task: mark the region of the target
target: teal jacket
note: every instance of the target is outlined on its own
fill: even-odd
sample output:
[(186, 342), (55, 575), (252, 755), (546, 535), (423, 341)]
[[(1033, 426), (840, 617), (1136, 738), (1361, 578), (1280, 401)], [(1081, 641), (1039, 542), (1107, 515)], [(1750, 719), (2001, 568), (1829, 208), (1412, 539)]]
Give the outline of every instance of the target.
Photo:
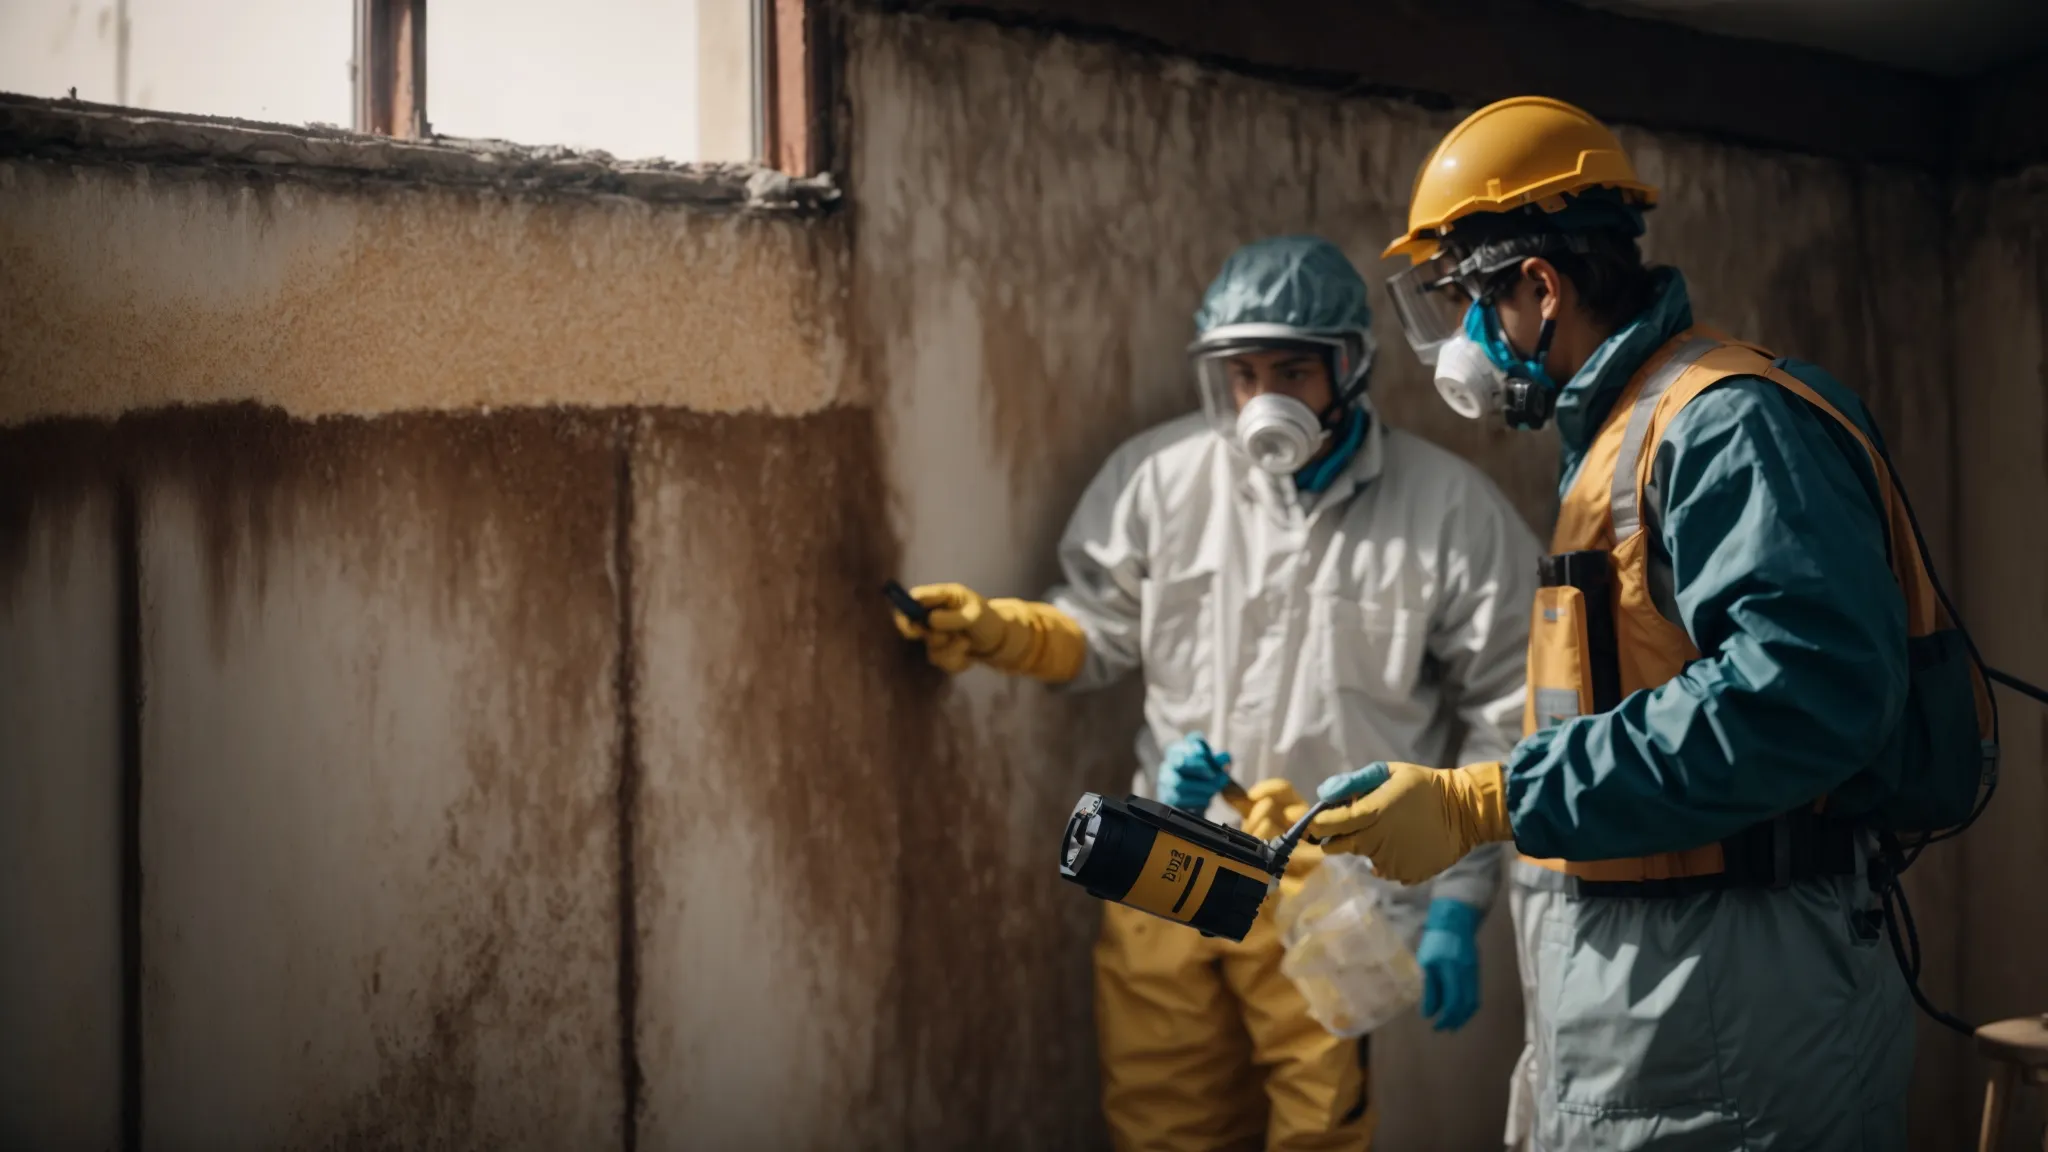
[[(1905, 604), (1889, 568), (1877, 479), (1861, 447), (1831, 417), (1759, 377), (1737, 377), (1709, 388), (1674, 416), (1656, 453), (1646, 519), (1657, 561), (1668, 564), (1677, 617), (1702, 655), (1670, 683), (1630, 695), (1610, 713), (1573, 719), (1524, 739), (1505, 764), (1507, 803), (1518, 847), (1536, 857), (1591, 861), (1698, 847), (1842, 789), (1884, 788), (1867, 778), (1898, 762), (1897, 731), (1908, 692)], [(1560, 493), (1567, 490), (1618, 393), (1650, 354), (1693, 321), (1683, 278), (1666, 269), (1655, 304), (1605, 343), (1563, 389), (1555, 416), (1564, 447)], [(1814, 365), (1782, 363), (1877, 441), (1874, 423), (1856, 396)]]

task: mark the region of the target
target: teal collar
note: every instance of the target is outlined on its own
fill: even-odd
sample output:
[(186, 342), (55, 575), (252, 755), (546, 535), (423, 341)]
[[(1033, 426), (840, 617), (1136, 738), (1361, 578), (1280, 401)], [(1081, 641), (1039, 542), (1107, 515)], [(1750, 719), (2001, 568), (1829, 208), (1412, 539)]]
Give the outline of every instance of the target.
[(1674, 336), (1692, 326), (1692, 313), (1685, 279), (1676, 269), (1662, 268), (1655, 271), (1657, 289), (1652, 303), (1645, 311), (1601, 344), (1561, 391), (1554, 416), (1563, 444), (1566, 476), (1574, 472), (1579, 458), (1585, 453), (1624, 387), (1648, 358)]
[(1364, 439), (1369, 418), (1364, 408), (1353, 406), (1339, 435), (1337, 446), (1328, 456), (1303, 468), (1295, 473), (1294, 478), (1297, 489), (1305, 493), (1318, 494), (1324, 491), (1342, 472), (1356, 454)]

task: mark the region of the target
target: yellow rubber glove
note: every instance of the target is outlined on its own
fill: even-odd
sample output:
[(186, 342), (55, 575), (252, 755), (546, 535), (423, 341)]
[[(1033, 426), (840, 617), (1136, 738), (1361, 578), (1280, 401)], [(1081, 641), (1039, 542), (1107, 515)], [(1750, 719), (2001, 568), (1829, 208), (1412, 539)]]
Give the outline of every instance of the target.
[(1506, 810), (1502, 764), (1489, 761), (1445, 771), (1406, 763), (1378, 763), (1325, 781), (1318, 792), (1322, 798), (1361, 796), (1344, 807), (1326, 810), (1311, 823), (1308, 835), (1326, 851), (1368, 856), (1377, 875), (1405, 884), (1418, 884), (1444, 871), (1481, 843), (1512, 840), (1513, 834)]
[(910, 589), (911, 596), (931, 610), (926, 627), (918, 625), (899, 612), (893, 614), (897, 628), (906, 638), (924, 640), (931, 663), (948, 672), (959, 673), (976, 660), (1002, 671), (1056, 683), (1072, 680), (1080, 671), (1086, 656), (1086, 637), (1079, 624), (1052, 605), (1015, 599), (987, 599), (961, 584), (935, 584)]
[[(1283, 834), (1308, 811), (1308, 805), (1288, 781), (1279, 777), (1257, 783), (1244, 793), (1248, 804), (1241, 810), (1244, 831), (1263, 840), (1270, 840)], [(1284, 872), (1289, 880), (1301, 880), (1322, 862), (1324, 850), (1304, 841), (1295, 846)]]

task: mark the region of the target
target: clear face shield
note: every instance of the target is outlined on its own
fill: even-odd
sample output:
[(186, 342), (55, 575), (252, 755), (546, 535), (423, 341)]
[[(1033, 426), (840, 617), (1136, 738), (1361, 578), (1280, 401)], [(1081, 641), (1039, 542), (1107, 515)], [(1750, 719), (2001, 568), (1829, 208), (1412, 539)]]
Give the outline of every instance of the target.
[[(1288, 475), (1308, 463), (1328, 435), (1332, 424), (1363, 389), (1374, 352), (1372, 334), (1362, 329), (1332, 333), (1312, 332), (1274, 323), (1224, 326), (1204, 334), (1189, 350), (1204, 411), (1213, 427), (1264, 470)], [(1324, 366), (1331, 384), (1332, 403), (1327, 411), (1315, 412), (1305, 402), (1279, 391), (1260, 391), (1255, 377), (1248, 377), (1241, 358), (1256, 354), (1291, 351), (1312, 355)], [(1240, 409), (1239, 392), (1250, 393)]]
[(1389, 278), (1386, 286), (1407, 341), (1423, 365), (1435, 365), (1442, 347), (1463, 332), (1466, 313), (1475, 297), (1457, 277), (1457, 262), (1441, 252)]
[(1423, 365), (1435, 365), (1445, 345), (1464, 334), (1468, 312), (1474, 303), (1487, 303), (1503, 287), (1501, 274), (1529, 259), (1553, 251), (1586, 252), (1587, 240), (1578, 235), (1553, 234), (1539, 237), (1521, 237), (1480, 245), (1459, 258), (1445, 248), (1387, 280), (1387, 289), (1407, 340)]

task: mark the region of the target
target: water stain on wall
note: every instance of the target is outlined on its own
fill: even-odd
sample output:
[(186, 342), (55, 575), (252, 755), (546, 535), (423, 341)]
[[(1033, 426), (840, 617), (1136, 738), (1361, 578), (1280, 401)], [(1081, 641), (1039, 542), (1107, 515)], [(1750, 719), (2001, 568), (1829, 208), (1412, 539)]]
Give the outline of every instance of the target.
[[(658, 414), (645, 425), (641, 508), (678, 518), (652, 527), (637, 561), (650, 598), (640, 610), (687, 615), (688, 678), (705, 694), (704, 728), (688, 746), (649, 749), (653, 802), (639, 871), (643, 908), (654, 922), (676, 917), (701, 884), (730, 882), (792, 902), (765, 914), (794, 926), (793, 948), (814, 984), (791, 995), (826, 1016), (814, 1029), (841, 1082), (788, 1088), (783, 1107), (845, 1130), (838, 1138), (812, 1127), (803, 1147), (955, 1148), (990, 1139), (1009, 1147), (1074, 1147), (1094, 1142), (1093, 1109), (1047, 1110), (1045, 1102), (1093, 1099), (1085, 956), (1093, 903), (1056, 880), (1052, 848), (1083, 779), (1097, 789), (1116, 776), (1122, 741), (1098, 741), (1107, 709), (1129, 716), (1129, 697), (1050, 704), (1039, 686), (1007, 688), (994, 715), (981, 715), (892, 628), (879, 586), (896, 571), (873, 414), (846, 409), (797, 420)], [(764, 828), (766, 840), (724, 878), (663, 874), (662, 837), (704, 835), (709, 812)], [(668, 1021), (647, 1022), (649, 1050), (672, 1048)], [(691, 1075), (690, 1067), (650, 1062), (649, 1079)], [(672, 667), (658, 682), (681, 683)]]
[[(0, 432), (0, 458), (28, 471), (7, 487), (1, 538), (18, 554), (25, 524), (65, 501), (116, 485), (134, 485), (145, 509), (191, 525), (201, 577), (204, 646), (181, 649), (155, 614), (171, 610), (145, 552), (143, 626), (155, 639), (144, 700), (167, 700), (251, 660), (272, 662), (271, 677), (303, 678), (322, 711), (358, 709), (358, 729), (322, 758), (373, 755), (392, 686), (422, 672), (383, 663), (407, 638), (387, 631), (408, 618), (455, 643), (444, 673), (478, 688), (463, 712), (436, 722), (453, 733), (452, 758), (361, 773), (333, 811), (343, 822), (305, 836), (359, 836), (365, 875), (375, 875), (419, 804), (444, 794), (439, 844), (427, 847), (416, 872), (387, 877), (380, 922), (404, 927), (396, 938), (349, 939), (346, 917), (313, 935), (341, 953), (282, 994), (296, 1005), (273, 1040), (289, 1051), (310, 999), (360, 1005), (381, 1067), (371, 1087), (348, 1096), (348, 1077), (290, 1088), (291, 1146), (477, 1147), (587, 1131), (590, 1096), (615, 1095), (619, 1011), (612, 974), (618, 944), (610, 872), (616, 828), (604, 745), (615, 724), (609, 673), (617, 630), (611, 566), (616, 452), (612, 415), (521, 411), (484, 418), (445, 415), (296, 422), (274, 411), (246, 407), (145, 414), (104, 425), (40, 424)], [(145, 764), (145, 825), (158, 831), (143, 891), (164, 896), (147, 908), (146, 959), (235, 971), (235, 957), (206, 961), (184, 926), (218, 915), (178, 905), (182, 815), (204, 799), (164, 792), (171, 782), (234, 790), (242, 772), (301, 774), (312, 766), (247, 760), (293, 717), (242, 714), (251, 744), (233, 730), (191, 737), (226, 753), (206, 764)], [(356, 621), (351, 667), (321, 666), (331, 636), (309, 636), (304, 657), (277, 656), (278, 606), (314, 621), (324, 609), (307, 574), (324, 571), (382, 607)], [(232, 990), (173, 980), (160, 968), (145, 986), (152, 1050), (180, 1061), (215, 1028), (248, 1029), (225, 1017), (180, 1036), (181, 1014), (152, 1011), (149, 1001), (211, 1004), (231, 1017), (242, 1011)], [(248, 858), (242, 866), (287, 885), (307, 879), (291, 862)], [(368, 970), (346, 988), (317, 985), (353, 963)], [(563, 1074), (558, 1086), (529, 1079), (537, 1059)], [(283, 973), (268, 973), (246, 1002), (252, 1012)], [(576, 1082), (575, 1067), (601, 1069), (598, 1085)], [(253, 1117), (288, 1102), (252, 1100)], [(346, 822), (366, 809), (374, 826)]]
[(117, 477), (111, 474), (105, 454), (109, 437), (104, 425), (87, 421), (49, 421), (28, 435), (0, 430), (0, 606), (11, 605), (38, 541), (56, 558), (70, 555), (69, 535), (79, 529), (77, 512), (90, 500), (107, 498)]
[[(657, 644), (682, 646), (643, 655), (643, 689), (696, 699), (691, 721), (668, 719), (683, 701), (645, 700), (648, 778), (642, 850), (636, 866), (643, 918), (656, 932), (684, 913), (693, 891), (717, 885), (788, 929), (778, 969), (804, 985), (790, 995), (824, 1016), (812, 1058), (832, 1081), (809, 1089), (827, 1100), (790, 1100), (790, 1109), (860, 1104), (877, 1053), (837, 1047), (856, 1042), (886, 968), (899, 827), (914, 794), (904, 791), (899, 763), (928, 740), (927, 718), (895, 694), (897, 642), (881, 608), (880, 585), (892, 569), (895, 544), (885, 525), (869, 414), (849, 408), (794, 420), (664, 413), (650, 416), (640, 430), (636, 458), (636, 614)], [(758, 830), (758, 843), (737, 846), (715, 875), (674, 873), (679, 841), (729, 833), (736, 825)], [(692, 1047), (670, 1019), (647, 1020), (650, 1053)], [(872, 1099), (849, 1121), (857, 1132), (889, 1109)], [(717, 992), (700, 986), (663, 990), (663, 1004)], [(689, 1077), (692, 1069), (653, 1061), (650, 1079)], [(648, 966), (689, 960), (687, 941), (680, 956), (653, 955)], [(686, 1123), (687, 1117), (663, 1115), (662, 1125)]]
[[(650, 760), (681, 759), (697, 792), (771, 816), (772, 855), (804, 925), (807, 965), (844, 983), (849, 958), (877, 1021), (871, 1049), (837, 1054), (863, 1080), (866, 1146), (950, 1147), (998, 1130), (1043, 1147), (1094, 1142), (1093, 1113), (1041, 1114), (1040, 1101), (1093, 1097), (1085, 954), (1094, 905), (1052, 877), (1051, 842), (1078, 792), (1120, 784), (1128, 696), (1053, 702), (1037, 686), (1012, 686), (980, 717), (891, 628), (877, 590), (895, 564), (872, 414), (847, 409), (807, 418), (543, 412), (301, 420), (249, 406), (138, 415), (113, 424), (46, 423), (0, 432), (0, 457), (25, 470), (5, 505), (10, 543), (37, 509), (122, 482), (187, 509), (203, 574), (206, 650), (177, 658), (236, 661), (259, 625), (252, 605), (300, 595), (298, 558), (320, 554), (368, 594), (420, 601), (434, 627), (485, 637), (475, 650), (508, 697), (489, 725), (469, 724), (462, 780), (424, 868), (455, 890), (399, 915), (433, 943), (414, 974), (389, 953), (419, 949), (400, 939), (366, 941), (343, 1000), (378, 1022), (374, 1081), (336, 1100), (317, 1090), (292, 1103), (295, 1147), (466, 1147), (495, 1130), (489, 1111), (519, 1087), (492, 1066), (509, 1022), (586, 1018), (615, 1011), (608, 987), (562, 987), (519, 942), (557, 914), (588, 923), (593, 894), (578, 887), (595, 839), (610, 837), (616, 812), (556, 766), (594, 722), (590, 680), (612, 660), (618, 427), (634, 424), (640, 470), (681, 490), (687, 564), (635, 572), (643, 586), (671, 581), (717, 666), (707, 671), (719, 722), (698, 747), (647, 749)], [(642, 868), (641, 902), (661, 902), (681, 880)], [(180, 911), (158, 905), (149, 920), (173, 931)], [(212, 995), (165, 985), (159, 972), (150, 996)], [(194, 1041), (160, 1035), (166, 1053)], [(184, 674), (159, 658), (154, 675)]]
[(1053, 698), (1035, 684), (1005, 684), (971, 724), (958, 721), (942, 762), (918, 765), (949, 785), (933, 798), (949, 798), (954, 819), (906, 830), (903, 950), (897, 975), (898, 1058), (907, 1061), (913, 1087), (906, 1127), (907, 1147), (938, 1150), (971, 1146), (995, 1138), (1005, 1147), (1060, 1149), (1106, 1145), (1098, 1107), (1090, 955), (1099, 904), (1057, 877), (1057, 842), (1075, 801), (1086, 790), (1122, 795), (1128, 785), (1128, 744), (1136, 696), (1127, 690), (1080, 698)]

